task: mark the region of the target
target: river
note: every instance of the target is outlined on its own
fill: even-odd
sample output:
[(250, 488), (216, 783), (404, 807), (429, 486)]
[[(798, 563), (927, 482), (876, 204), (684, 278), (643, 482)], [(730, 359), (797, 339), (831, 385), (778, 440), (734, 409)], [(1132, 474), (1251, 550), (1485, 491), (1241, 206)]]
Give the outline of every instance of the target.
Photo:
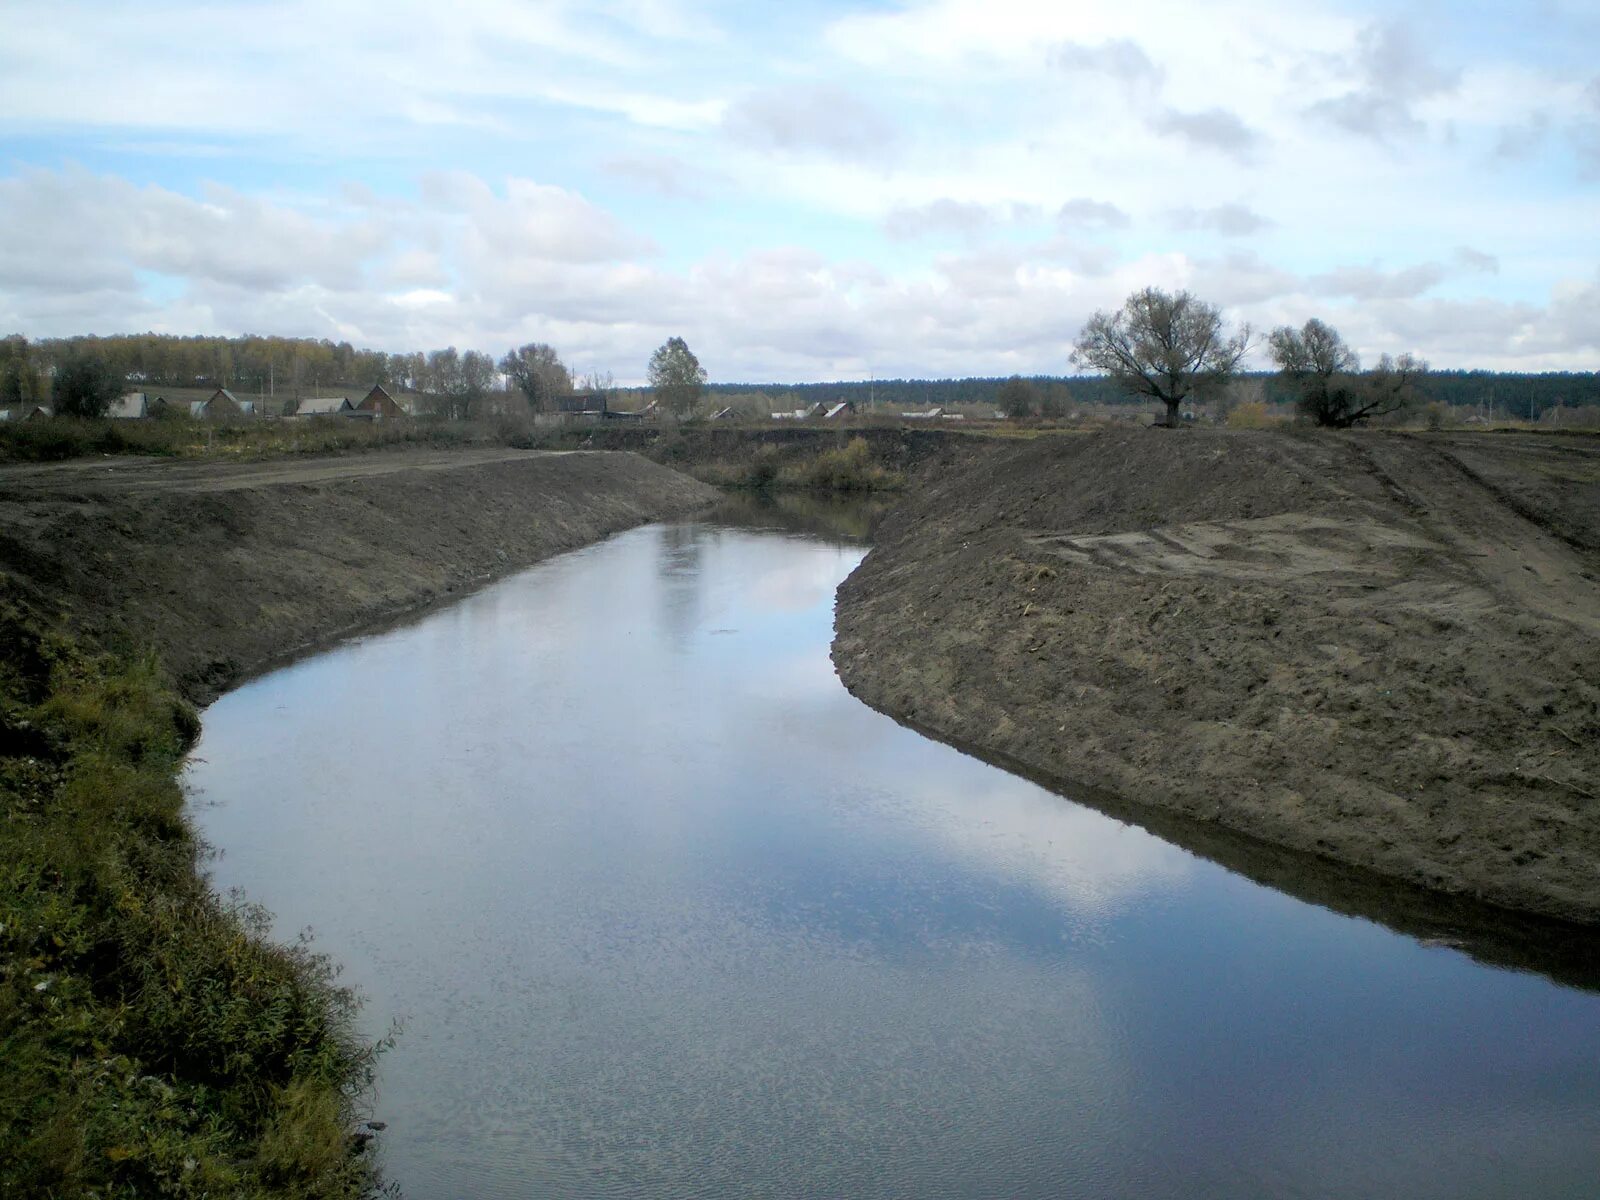
[(902, 727), (847, 695), (828, 661), (834, 588), (865, 553), (858, 525), (764, 511), (641, 528), (542, 564), (413, 622), (340, 645), (246, 684), (210, 706), (188, 775), (193, 819), (218, 852), (213, 878), (274, 910), (281, 936), (308, 927), (368, 998), (363, 1021), (375, 1036), (400, 1023), (375, 1102), (385, 1171), (411, 1197), (1348, 1197), (1594, 1197), (1600, 1176), (1600, 995), (1296, 899)]

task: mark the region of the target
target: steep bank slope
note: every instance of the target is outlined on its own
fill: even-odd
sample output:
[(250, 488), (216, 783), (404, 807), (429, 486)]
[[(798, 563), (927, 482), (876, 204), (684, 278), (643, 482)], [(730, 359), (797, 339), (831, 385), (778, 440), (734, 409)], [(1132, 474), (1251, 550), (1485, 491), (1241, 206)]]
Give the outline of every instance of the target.
[(884, 523), (875, 550), (840, 590), (834, 658), (846, 685), (871, 704), (979, 751), (1003, 756), (1045, 776), (1105, 790), (1133, 807), (1155, 806), (1427, 887), (1584, 922), (1600, 922), (1600, 444), (1585, 439), (1138, 432), (1035, 440), (923, 487)]
[(496, 449), (375, 454), (353, 459), (277, 460), (258, 464), (88, 463), (0, 471), (0, 586), (40, 613), (57, 614), (95, 643), (153, 647), (193, 699), (205, 701), (246, 671), (377, 618), (439, 600), (493, 576), (646, 521), (689, 510), (715, 499), (714, 490), (631, 454), (552, 454)]

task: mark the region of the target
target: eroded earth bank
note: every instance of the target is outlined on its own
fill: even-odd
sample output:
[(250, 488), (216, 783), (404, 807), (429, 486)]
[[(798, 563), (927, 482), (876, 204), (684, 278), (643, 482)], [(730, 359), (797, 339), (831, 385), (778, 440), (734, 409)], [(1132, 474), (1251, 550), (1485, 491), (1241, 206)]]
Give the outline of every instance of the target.
[(1133, 817), (1185, 818), (1437, 891), (1582, 923), (1600, 922), (1600, 443), (1587, 438), (1130, 431), (1020, 442), (921, 485), (881, 526), (874, 550), (839, 591), (834, 659), (846, 686), (871, 705), (947, 739), (1059, 783), (1070, 792), (1103, 791)]
[(206, 702), (245, 673), (384, 617), (452, 597), (488, 579), (641, 523), (689, 511), (716, 499), (714, 489), (632, 454), (481, 449), (382, 453), (352, 458), (283, 459), (247, 464), (108, 459), (0, 471), (0, 584), (35, 610), (58, 618), (96, 644), (155, 649), (191, 700)]

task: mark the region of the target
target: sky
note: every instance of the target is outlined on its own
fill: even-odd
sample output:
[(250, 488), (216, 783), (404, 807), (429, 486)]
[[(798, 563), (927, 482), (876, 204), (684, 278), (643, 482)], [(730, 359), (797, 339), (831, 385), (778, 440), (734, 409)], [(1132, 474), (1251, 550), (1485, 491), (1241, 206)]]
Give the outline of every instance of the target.
[(36, 337), (134, 332), (306, 335), (391, 351), (550, 342), (576, 371), (641, 381), (651, 351), (671, 335), (685, 338), (715, 381), (770, 382), (1068, 373), (1072, 342), (1088, 317), (1146, 286), (1189, 290), (1258, 332), (1316, 317), (1334, 325), (1366, 360), (1413, 351), (1437, 368), (1596, 370), (1600, 362), (1600, 0), (1206, 0), (691, 3), (687, 0), (319, 0), (315, 2), (0, 0), (0, 330)]

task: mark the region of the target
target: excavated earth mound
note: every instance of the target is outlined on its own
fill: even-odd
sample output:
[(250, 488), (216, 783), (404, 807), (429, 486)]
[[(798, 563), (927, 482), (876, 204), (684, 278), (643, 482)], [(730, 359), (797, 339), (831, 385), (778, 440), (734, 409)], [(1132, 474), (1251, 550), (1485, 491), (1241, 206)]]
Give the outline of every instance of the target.
[(1493, 904), (1593, 924), (1600, 915), (1600, 441), (1585, 438), (1132, 430), (1031, 440), (923, 485), (883, 523), (873, 552), (840, 590), (834, 658), (846, 686), (870, 704), (933, 733), (1064, 785), (1107, 792), (1129, 808), (1178, 813), (1332, 861)]
[(193, 700), (204, 702), (247, 673), (380, 619), (450, 598), (501, 574), (638, 524), (701, 507), (717, 498), (716, 490), (632, 454), (491, 450), (400, 451), (349, 458), (280, 459), (251, 464), (105, 460), (0, 470), (0, 593), (89, 637), (94, 643), (155, 650)]

